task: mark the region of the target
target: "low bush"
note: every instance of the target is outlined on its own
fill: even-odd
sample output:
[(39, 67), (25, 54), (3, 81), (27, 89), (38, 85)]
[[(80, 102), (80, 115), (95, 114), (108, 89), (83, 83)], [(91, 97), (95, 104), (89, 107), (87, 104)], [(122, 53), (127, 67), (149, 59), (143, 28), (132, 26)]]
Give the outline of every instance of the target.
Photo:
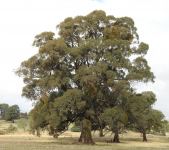
[(13, 133), (17, 131), (17, 127), (15, 127), (15, 126), (11, 124), (7, 129), (7, 131), (6, 129), (7, 133)]
[(6, 131), (4, 130), (0, 130), (0, 135), (5, 135), (6, 133)]

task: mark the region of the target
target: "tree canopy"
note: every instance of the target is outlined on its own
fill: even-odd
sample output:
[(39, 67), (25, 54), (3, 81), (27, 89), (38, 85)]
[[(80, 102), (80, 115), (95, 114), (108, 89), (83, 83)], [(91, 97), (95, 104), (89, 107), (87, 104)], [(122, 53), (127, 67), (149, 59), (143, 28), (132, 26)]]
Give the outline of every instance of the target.
[(20, 115), (20, 109), (18, 105), (13, 105), (9, 107), (6, 113), (6, 117), (5, 118), (6, 120), (14, 122), (15, 119), (19, 119)]
[(8, 104), (4, 103), (2, 104), (0, 104), (0, 119), (6, 120), (9, 121), (13, 121), (14, 123), (14, 120), (20, 118), (20, 109), (18, 105), (14, 105), (10, 106)]
[(156, 97), (154, 93), (149, 91), (145, 91), (147, 92), (143, 92), (134, 96), (130, 99), (129, 108), (130, 120), (137, 130), (143, 134), (143, 141), (147, 141), (146, 133), (152, 131), (150, 130), (156, 131), (160, 131), (160, 128), (161, 130), (164, 119), (164, 115), (158, 110), (153, 109), (152, 107), (156, 100)]
[(6, 118), (6, 114), (9, 107), (9, 105), (4, 103), (5, 104), (0, 104), (0, 117), (1, 119), (5, 119)]
[(48, 127), (53, 134), (65, 130), (71, 122), (81, 121), (81, 135), (79, 139), (80, 142), (89, 143), (94, 143), (91, 134), (91, 130), (95, 127), (101, 128), (102, 121), (100, 117), (108, 108), (107, 113), (111, 112), (111, 117), (115, 116), (115, 120), (121, 120), (121, 118), (125, 118), (125, 114), (117, 117), (118, 112), (123, 110), (121, 106), (127, 105), (125, 97), (135, 93), (131, 83), (136, 82), (145, 82), (154, 81), (154, 76), (148, 63), (144, 56), (146, 55), (149, 48), (148, 44), (139, 41), (139, 37), (133, 20), (128, 17), (117, 18), (111, 15), (107, 15), (103, 10), (96, 10), (85, 16), (78, 16), (74, 18), (70, 17), (67, 18), (57, 26), (59, 36), (56, 38), (55, 33), (51, 32), (43, 32), (37, 35), (34, 40), (33, 45), (38, 48), (38, 52), (30, 58), (22, 62), (16, 73), (23, 78), (25, 85), (23, 88), (22, 95), (32, 100), (36, 100), (36, 105), (31, 112), (34, 123), (34, 129)]

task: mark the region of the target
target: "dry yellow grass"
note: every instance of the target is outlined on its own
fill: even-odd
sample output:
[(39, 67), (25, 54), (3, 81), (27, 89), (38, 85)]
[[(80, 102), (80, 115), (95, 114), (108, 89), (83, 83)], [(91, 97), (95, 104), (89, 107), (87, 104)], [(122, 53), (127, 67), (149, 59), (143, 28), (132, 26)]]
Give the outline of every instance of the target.
[(106, 143), (106, 139), (110, 139), (110, 135), (107, 135), (107, 136), (103, 138), (99, 138), (95, 133), (94, 138), (95, 142), (96, 140), (96, 145), (82, 145), (76, 142), (79, 136), (79, 133), (75, 132), (71, 132), (67, 131), (57, 139), (54, 139), (46, 134), (43, 134), (40, 138), (29, 134), (27, 133), (20, 133), (8, 135), (4, 135), (0, 136), (0, 150), (87, 150), (118, 150), (169, 150), (169, 137), (148, 135), (148, 137), (149, 141), (147, 143), (143, 143), (139, 133), (130, 132), (120, 135), (121, 141), (122, 142), (118, 144), (110, 143)]
[[(143, 142), (140, 133), (137, 133), (129, 131), (126, 133), (120, 135), (120, 137), (121, 143), (118, 144), (110, 143), (105, 142), (113, 137), (110, 133), (106, 135), (106, 136), (102, 138), (98, 137), (98, 132), (93, 133), (93, 137), (97, 144), (93, 145), (83, 145), (78, 143), (78, 138), (81, 134), (78, 132), (72, 132), (68, 131), (64, 133), (57, 139), (51, 138), (48, 134), (44, 132), (40, 138), (29, 134), (30, 133), (23, 132), (23, 130), (19, 130), (14, 134), (0, 135), (0, 150), (87, 150), (139, 150), (169, 150), (169, 135), (165, 137), (164, 136), (160, 136), (148, 135), (148, 139), (149, 141), (147, 143)], [(0, 129), (4, 129), (8, 127), (11, 123), (10, 122), (0, 121)]]

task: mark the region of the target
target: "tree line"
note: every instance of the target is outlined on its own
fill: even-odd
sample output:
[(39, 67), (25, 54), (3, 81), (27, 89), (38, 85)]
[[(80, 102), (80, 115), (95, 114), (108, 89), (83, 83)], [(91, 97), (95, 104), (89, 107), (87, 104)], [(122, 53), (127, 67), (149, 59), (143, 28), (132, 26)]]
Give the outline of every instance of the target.
[(69, 125), (72, 123), (80, 124), (81, 134), (79, 138), (79, 142), (94, 144), (91, 131), (96, 130), (100, 130), (100, 136), (104, 136), (104, 131), (108, 130), (114, 133), (113, 142), (120, 142), (119, 138), (119, 134), (123, 128), (134, 128), (143, 134), (143, 141), (147, 141), (146, 133), (152, 130), (160, 132), (164, 119), (164, 115), (158, 110), (153, 109), (153, 105), (156, 100), (155, 94), (151, 91), (145, 91), (141, 93), (137, 92), (133, 85), (140, 83), (154, 82), (155, 77), (145, 57), (149, 48), (148, 43), (140, 42), (138, 33), (133, 20), (128, 17), (123, 17), (117, 18), (111, 15), (107, 15), (103, 10), (96, 10), (85, 16), (68, 17), (57, 26), (58, 34), (57, 38), (53, 32), (43, 32), (35, 36), (33, 46), (38, 47), (38, 52), (27, 60), (23, 61), (15, 73), (22, 77), (25, 84), (22, 91), (22, 96), (35, 101), (35, 107), (30, 111), (31, 127), (39, 136), (39, 129), (47, 129), (51, 135), (55, 137), (67, 130)]
[(20, 109), (18, 105), (13, 105), (9, 106), (8, 104), (4, 103), (2, 104), (0, 104), (0, 118), (1, 120), (12, 121), (14, 124), (14, 120), (21, 118), (23, 118), (27, 117), (27, 113), (22, 113), (21, 114)]

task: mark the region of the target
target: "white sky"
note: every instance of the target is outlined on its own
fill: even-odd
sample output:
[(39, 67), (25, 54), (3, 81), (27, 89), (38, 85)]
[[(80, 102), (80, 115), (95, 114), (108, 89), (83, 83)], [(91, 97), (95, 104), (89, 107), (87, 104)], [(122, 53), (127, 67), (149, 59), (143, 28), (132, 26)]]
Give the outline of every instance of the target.
[(150, 66), (156, 77), (155, 83), (151, 84), (141, 85), (140, 90), (152, 90), (156, 93), (158, 100), (154, 107), (160, 109), (169, 119), (169, 100), (168, 96), (169, 88), (169, 50), (167, 44), (168, 44), (169, 28), (169, 0), (1, 0), (0, 3), (0, 75), (0, 103), (18, 104), (21, 108), (22, 111), (29, 111), (31, 108), (31, 102), (20, 96), (23, 84), (21, 79), (14, 74), (14, 70), (18, 67), (22, 61), (28, 58), (38, 51), (31, 46), (35, 35), (45, 31), (56, 31), (56, 25), (63, 21), (65, 17), (80, 15), (85, 15), (96, 9), (102, 9), (108, 14), (117, 17), (128, 16), (134, 19), (140, 37), (140, 41), (143, 41), (149, 44), (150, 48), (147, 57)]

